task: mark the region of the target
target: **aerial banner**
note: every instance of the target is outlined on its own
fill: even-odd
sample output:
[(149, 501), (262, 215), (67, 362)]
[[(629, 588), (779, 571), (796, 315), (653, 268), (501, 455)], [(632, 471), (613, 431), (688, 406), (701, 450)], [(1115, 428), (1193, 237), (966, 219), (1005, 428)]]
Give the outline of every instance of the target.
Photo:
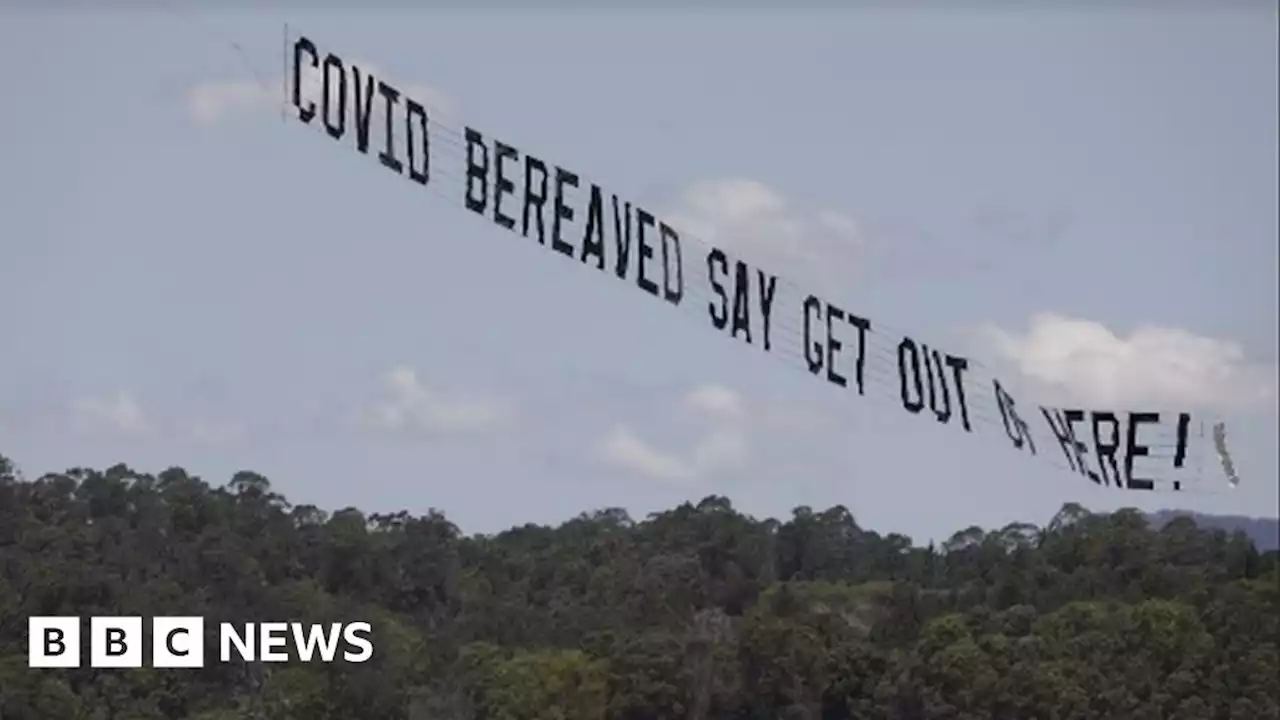
[(579, 173), (468, 124), (446, 124), (426, 101), (310, 39), (286, 36), (286, 116), (372, 158), (383, 169), (512, 235), (551, 251), (552, 256), (623, 283), (755, 351), (778, 357), (875, 412), (903, 412), (955, 432), (994, 442), (1109, 488), (1138, 491), (1208, 490), (1202, 475), (1204, 455), (1226, 472), (1233, 487), (1238, 481), (1225, 446), (1225, 429), (1215, 426), (1211, 441), (1204, 428), (1213, 421), (1189, 413), (1025, 405), (1015, 400), (1011, 389), (976, 361), (875, 321), (852, 307), (840, 305), (725, 250), (688, 235), (652, 211), (617, 194)]

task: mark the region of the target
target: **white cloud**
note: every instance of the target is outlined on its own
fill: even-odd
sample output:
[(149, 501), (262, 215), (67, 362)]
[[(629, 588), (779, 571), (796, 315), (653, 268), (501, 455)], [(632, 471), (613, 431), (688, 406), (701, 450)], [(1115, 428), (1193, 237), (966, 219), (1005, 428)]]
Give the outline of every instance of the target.
[[(278, 77), (260, 83), (254, 80), (215, 81), (198, 84), (189, 90), (187, 98), (188, 109), (194, 121), (201, 125), (209, 126), (256, 115), (273, 114), (279, 115), (282, 107), (288, 112), (296, 112), (291, 99), (292, 88), (287, 89), (282, 79)], [(404, 82), (385, 74), (374, 64), (354, 59), (346, 64), (348, 83), (347, 113), (351, 113), (354, 106), (355, 86), (350, 80), (350, 67), (357, 66), (364, 75), (387, 81), (405, 95), (426, 106), (434, 117), (441, 115), (447, 117), (452, 114), (452, 102), (440, 92), (424, 85)], [(303, 66), (301, 85), (301, 98), (320, 104), (323, 99), (322, 70)], [(382, 131), (380, 122), (375, 131)], [(381, 113), (381, 109), (375, 108), (374, 113)]]
[(696, 411), (710, 422), (709, 430), (690, 450), (687, 458), (658, 450), (625, 425), (615, 426), (601, 441), (597, 449), (600, 458), (610, 465), (658, 481), (680, 484), (688, 484), (711, 475), (740, 469), (749, 457), (749, 448), (745, 431), (743, 402), (737, 393), (723, 386), (708, 384), (693, 389), (681, 399), (683, 407)]
[(195, 444), (214, 447), (220, 447), (237, 443), (246, 436), (246, 429), (242, 424), (233, 422), (218, 422), (206, 419), (197, 418), (187, 423), (185, 434), (186, 439)]
[(208, 126), (219, 124), (232, 119), (280, 107), (281, 89), (271, 92), (251, 81), (205, 82), (190, 89), (187, 96), (188, 109), (197, 124)]
[(168, 421), (147, 411), (132, 393), (120, 391), (110, 395), (80, 398), (71, 403), (71, 424), (74, 431), (88, 435), (154, 439), (162, 437), (205, 446), (225, 446), (239, 441), (246, 435), (246, 429), (241, 423), (213, 421), (207, 418), (195, 418), (184, 421)]
[(741, 397), (734, 391), (719, 384), (704, 384), (694, 389), (686, 395), (684, 401), (687, 406), (697, 411), (714, 417), (726, 419), (737, 419), (741, 417), (743, 412), (743, 405)]
[(1100, 323), (1045, 313), (1034, 316), (1026, 333), (1020, 336), (989, 326), (983, 332), (1003, 357), (1013, 363), (1019, 371), (1045, 391), (1097, 407), (1247, 407), (1275, 399), (1274, 369), (1249, 363), (1237, 343), (1199, 336), (1183, 329), (1142, 326), (1123, 338)]
[(113, 395), (105, 397), (90, 397), (78, 399), (72, 403), (72, 425), (79, 432), (91, 434), (109, 434), (130, 437), (139, 437), (149, 433), (152, 427), (139, 403), (130, 393), (119, 391)]
[(608, 463), (620, 468), (643, 475), (651, 479), (674, 483), (685, 483), (694, 479), (697, 473), (688, 463), (675, 456), (657, 450), (640, 438), (628, 427), (619, 425), (613, 428), (601, 441), (599, 451), (601, 458)]
[(738, 469), (744, 465), (748, 456), (748, 446), (745, 434), (741, 427), (722, 427), (714, 429), (695, 446), (692, 457), (694, 466), (702, 473), (711, 473)]
[(697, 183), (685, 189), (664, 217), (676, 229), (734, 254), (749, 262), (797, 281), (829, 282), (835, 279), (835, 273), (847, 273), (855, 259), (853, 255), (863, 239), (857, 222), (843, 213), (828, 209), (798, 207), (761, 183), (743, 179), (724, 179)]
[(508, 403), (491, 400), (465, 400), (444, 398), (421, 382), (412, 368), (402, 366), (389, 371), (383, 379), (388, 398), (366, 409), (361, 418), (368, 427), (388, 432), (430, 434), (474, 432), (488, 430), (513, 420), (514, 410)]

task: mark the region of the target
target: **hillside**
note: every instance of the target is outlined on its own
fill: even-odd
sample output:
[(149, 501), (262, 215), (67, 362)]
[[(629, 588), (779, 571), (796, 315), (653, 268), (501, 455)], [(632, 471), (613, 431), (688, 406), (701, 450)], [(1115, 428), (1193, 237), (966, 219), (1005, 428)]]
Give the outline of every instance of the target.
[[(383, 720), (933, 719), (1260, 720), (1280, 718), (1280, 573), (1275, 552), (1261, 554), (1244, 534), (1201, 529), (1184, 517), (1154, 530), (1137, 510), (1097, 516), (1069, 504), (1044, 528), (1018, 524), (996, 529), (967, 528), (938, 547), (915, 547), (908, 538), (863, 528), (847, 508), (800, 508), (783, 520), (751, 518), (718, 496), (634, 520), (622, 509), (593, 510), (556, 527), (528, 525), (490, 536), (466, 535), (442, 514), (366, 514), (352, 507), (331, 513), (286, 501), (263, 476), (244, 471), (217, 488), (175, 467), (153, 476), (120, 465), (104, 470), (77, 469), (23, 482), (0, 457), (0, 716), (7, 720)], [(370, 622), (376, 651), (367, 664), (216, 663), (199, 670), (31, 670), (26, 667), (26, 617), (33, 615), (135, 615), (204, 615), (206, 623), (281, 620)]]
[(1180, 510), (1162, 510), (1148, 515), (1148, 520), (1155, 528), (1160, 528), (1177, 517), (1188, 516), (1201, 528), (1222, 530), (1228, 533), (1241, 532), (1248, 536), (1261, 551), (1280, 550), (1280, 519), (1227, 515), (1206, 514)]

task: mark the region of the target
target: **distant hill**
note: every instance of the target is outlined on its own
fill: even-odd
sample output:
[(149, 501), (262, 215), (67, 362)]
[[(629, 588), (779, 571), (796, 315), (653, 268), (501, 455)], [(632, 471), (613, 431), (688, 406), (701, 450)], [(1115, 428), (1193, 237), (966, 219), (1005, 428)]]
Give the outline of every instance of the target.
[(1198, 527), (1209, 529), (1220, 529), (1229, 533), (1240, 530), (1250, 537), (1259, 551), (1280, 550), (1280, 518), (1259, 518), (1242, 516), (1205, 514), (1179, 510), (1162, 510), (1148, 515), (1148, 519), (1154, 528), (1161, 528), (1175, 517), (1188, 516), (1194, 520)]

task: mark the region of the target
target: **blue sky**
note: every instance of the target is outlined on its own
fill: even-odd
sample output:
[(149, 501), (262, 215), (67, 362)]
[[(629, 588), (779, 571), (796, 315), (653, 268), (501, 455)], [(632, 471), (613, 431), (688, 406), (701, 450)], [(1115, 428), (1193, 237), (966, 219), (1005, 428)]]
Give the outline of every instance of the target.
[[(621, 11), (266, 12), (218, 14), (176, 1), (168, 13), (5, 12), (0, 39), (12, 110), (0, 116), (3, 261), (0, 265), (0, 448), (29, 474), (122, 461), (153, 472), (178, 463), (219, 484), (240, 468), (259, 470), (294, 502), (375, 510), (441, 508), (468, 531), (491, 531), (526, 521), (553, 522), (596, 507), (624, 506), (636, 516), (715, 493), (756, 515), (786, 515), (793, 506), (846, 504), (862, 524), (927, 540), (969, 526), (1047, 520), (1066, 500), (1101, 509), (1130, 505), (1273, 515), (1277, 512), (1277, 48), (1275, 6), (1238, 4), (1222, 10)], [(772, 354), (723, 337), (706, 322), (702, 250), (687, 240), (688, 297), (678, 310), (463, 210), (460, 152), (439, 141), (432, 194), (280, 113), (283, 22), (345, 58), (372, 63), (452, 129), (467, 123), (654, 211), (661, 219), (784, 277)], [(1186, 408), (1227, 419), (1242, 485), (1228, 492), (1203, 441), (1192, 447), (1210, 493), (1133, 493), (1098, 487), (1067, 470), (1037, 417), (1038, 458), (1020, 456), (988, 421), (966, 434), (900, 408), (892, 353), (900, 332), (973, 358), (1013, 388), (1021, 409), (1043, 401), (1102, 409)], [(878, 330), (867, 399), (808, 376), (798, 353), (802, 294), (812, 292), (871, 319)], [(990, 394), (972, 390), (974, 413), (994, 418)]]

